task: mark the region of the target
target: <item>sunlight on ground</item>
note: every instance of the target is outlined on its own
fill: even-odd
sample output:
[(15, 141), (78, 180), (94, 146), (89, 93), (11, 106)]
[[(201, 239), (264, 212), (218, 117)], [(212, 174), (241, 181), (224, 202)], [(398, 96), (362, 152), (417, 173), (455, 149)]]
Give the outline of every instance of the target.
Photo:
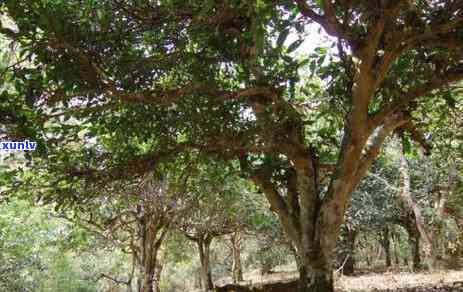
[(392, 289), (413, 287), (422, 286), (430, 286), (456, 282), (463, 281), (463, 271), (437, 271), (439, 272), (419, 273), (413, 273), (399, 272), (379, 274), (370, 274), (359, 276), (350, 277), (346, 276), (342, 276), (337, 283), (337, 287), (347, 291), (369, 289)]
[[(440, 285), (463, 281), (463, 271), (439, 271), (437, 272), (429, 272), (415, 273), (399, 272), (373, 273), (356, 276), (341, 276), (336, 278), (336, 287), (337, 291), (369, 291), (404, 288)], [(291, 281), (298, 277), (297, 272), (291, 271), (281, 271), (265, 275), (260, 274), (257, 270), (253, 272), (244, 274), (245, 280), (240, 285), (258, 285)], [(230, 283), (232, 279), (222, 279), (216, 283), (219, 287), (226, 283)]]

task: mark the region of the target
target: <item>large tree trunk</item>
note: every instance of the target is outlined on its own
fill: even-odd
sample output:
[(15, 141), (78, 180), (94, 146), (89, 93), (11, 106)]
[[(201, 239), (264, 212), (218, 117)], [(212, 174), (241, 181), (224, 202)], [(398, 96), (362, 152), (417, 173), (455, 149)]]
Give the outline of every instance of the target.
[(141, 271), (142, 276), (143, 274), (142, 285), (140, 292), (154, 292), (154, 284), (155, 274), (155, 270), (154, 268), (152, 269), (149, 267), (144, 267)]
[(159, 292), (159, 287), (160, 275), (162, 269), (158, 260), (158, 254), (162, 243), (167, 233), (167, 227), (169, 226), (157, 218), (152, 218), (149, 216), (143, 216), (139, 219), (138, 226), (140, 237), (140, 253), (138, 256), (138, 263), (140, 268), (141, 286), (139, 289), (140, 292)]
[(334, 290), (333, 275), (331, 260), (331, 258), (323, 257), (323, 253), (315, 251), (307, 256), (302, 257), (303, 260), (301, 264), (298, 268), (299, 272), (299, 283), (298, 292), (330, 292)]
[[(298, 251), (300, 262), (299, 268), (300, 276), (299, 292), (333, 292), (333, 263), (336, 244), (344, 220), (344, 216), (353, 192), (378, 156), (382, 145), (388, 135), (405, 122), (404, 114), (397, 113), (372, 121), (368, 114), (368, 102), (375, 91), (370, 62), (361, 62), (359, 77), (352, 90), (354, 104), (347, 117), (339, 158), (330, 175), (330, 182), (326, 191), (322, 195), (320, 185), (321, 166), (316, 153), (304, 143), (304, 126), (296, 119), (293, 123), (287, 123), (288, 127), (284, 133), (284, 142), (278, 143), (280, 149), (288, 158), (292, 167), (284, 170), (284, 177), (276, 184), (275, 165), (266, 162), (256, 169), (243, 156), (240, 160), (243, 170), (251, 172), (251, 179), (260, 187), (270, 204), (272, 211), (276, 212), (287, 235)], [(264, 122), (266, 118), (260, 109), (257, 113), (257, 119)]]
[(243, 276), (241, 260), (241, 252), (242, 236), (240, 231), (238, 231), (232, 234), (231, 233), (232, 254), (232, 261), (233, 259), (232, 266), (232, 273), (233, 283), (237, 283), (243, 281)]
[(141, 287), (140, 292), (158, 292), (158, 284), (159, 278), (157, 274), (158, 265), (157, 258), (158, 250), (148, 246), (144, 251), (144, 255), (142, 259), (143, 263), (140, 270), (140, 274), (142, 277), (142, 283)]
[(201, 239), (197, 241), (196, 242), (198, 247), (201, 267), (201, 278), (203, 291), (208, 292), (213, 290), (214, 288), (212, 277), (210, 269), (210, 247), (211, 241), (212, 240), (207, 237), (205, 239)]

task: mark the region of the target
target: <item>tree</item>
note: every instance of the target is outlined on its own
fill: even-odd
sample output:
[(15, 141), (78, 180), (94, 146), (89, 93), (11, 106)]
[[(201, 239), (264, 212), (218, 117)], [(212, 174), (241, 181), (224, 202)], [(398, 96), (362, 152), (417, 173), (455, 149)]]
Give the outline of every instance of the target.
[(116, 279), (105, 274), (101, 276), (126, 285), (131, 289), (134, 277), (138, 275), (138, 291), (143, 292), (159, 291), (160, 275), (163, 268), (159, 258), (162, 245), (175, 222), (184, 215), (192, 206), (193, 197), (190, 186), (190, 178), (194, 172), (188, 162), (183, 169), (183, 164), (178, 168), (158, 165), (154, 172), (147, 174), (139, 180), (124, 180), (102, 185), (88, 185), (81, 190), (75, 189), (75, 195), (86, 196), (85, 203), (70, 211), (74, 217), (69, 217), (63, 213), (64, 217), (86, 228), (95, 234), (108, 245), (116, 246), (132, 256), (132, 268), (126, 280)]
[[(124, 2), (113, 0), (97, 1), (9, 1), (2, 3), (1, 11), (13, 19), (18, 29), (2, 27), (1, 32), (21, 45), (33, 64), (30, 68), (15, 66), (16, 91), (3, 93), (9, 100), (1, 109), (19, 133), (27, 133), (39, 142), (39, 153), (57, 153), (82, 129), (56, 120), (72, 116), (86, 121), (92, 131), (128, 134), (127, 141), (149, 141), (149, 137), (162, 136), (162, 143), (147, 143), (144, 148), (130, 152), (130, 144), (106, 150), (106, 155), (98, 155), (98, 161), (111, 161), (108, 168), (95, 167), (95, 155), (79, 174), (114, 177), (149, 172), (153, 164), (163, 155), (194, 149), (226, 159), (240, 160), (243, 174), (260, 186), (300, 256), (300, 291), (333, 291), (332, 262), (336, 242), (352, 193), (377, 157), (386, 137), (399, 128), (409, 133), (411, 138), (419, 143), (425, 141), (418, 128), (420, 103), (441, 98), (440, 90), (462, 79), (461, 54), (462, 4), (457, 0), (411, 1), (250, 1), (190, 1)], [(320, 48), (310, 60), (297, 60), (291, 55), (303, 41), (303, 29), (306, 22), (316, 22), (332, 39), (339, 52), (325, 63), (328, 50)], [(308, 63), (313, 69), (311, 73), (324, 80), (321, 97), (303, 93), (309, 83), (299, 83), (307, 73), (298, 69)], [(63, 155), (62, 165), (77, 164), (75, 150)], [(290, 31), (296, 31), (297, 41), (286, 46), (284, 42)], [(330, 176), (326, 185), (319, 180), (324, 175)], [(323, 121), (335, 121), (330, 127), (323, 126)], [(55, 127), (45, 124), (51, 119), (55, 121)]]
[(230, 235), (230, 241), (232, 252), (232, 279), (234, 284), (235, 284), (244, 280), (243, 275), (243, 271), (241, 261), (241, 253), (243, 241), (243, 234), (241, 230), (236, 231)]
[[(205, 171), (209, 184), (202, 180), (196, 181), (197, 189), (198, 193), (189, 213), (178, 221), (177, 225), (179, 229), (186, 237), (197, 245), (201, 268), (201, 273), (202, 287), (203, 291), (212, 291), (214, 288), (210, 266), (210, 247), (213, 240), (218, 237), (231, 234), (235, 241), (233, 247), (239, 244), (237, 236), (237, 233), (244, 231), (252, 219), (253, 213), (257, 210), (251, 206), (246, 206), (240, 200), (250, 195), (242, 180), (237, 177), (233, 178), (234, 174), (223, 170), (223, 168), (213, 168), (209, 166), (209, 171)], [(234, 265), (238, 264), (236, 261), (239, 255), (235, 255), (237, 249), (233, 249), (234, 258)]]

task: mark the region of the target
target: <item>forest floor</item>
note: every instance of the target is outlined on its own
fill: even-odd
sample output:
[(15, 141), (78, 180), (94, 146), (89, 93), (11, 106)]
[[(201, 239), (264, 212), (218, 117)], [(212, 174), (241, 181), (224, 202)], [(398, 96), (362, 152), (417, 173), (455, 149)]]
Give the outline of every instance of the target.
[[(382, 272), (364, 272), (360, 274), (352, 276), (345, 276), (341, 275), (336, 277), (336, 290), (340, 292), (345, 291), (377, 291), (394, 290), (406, 288), (444, 286), (449, 285), (450, 287), (454, 283), (463, 281), (463, 271), (445, 270), (441, 271), (413, 273), (396, 271)], [(279, 271), (274, 273), (263, 275), (257, 272), (250, 273), (244, 275), (245, 281), (239, 284), (248, 286), (261, 285), (293, 281), (298, 277), (297, 273), (292, 271)], [(229, 282), (223, 278), (223, 283)], [(217, 283), (220, 287), (222, 283)]]
[(405, 288), (422, 287), (428, 287), (444, 285), (449, 285), (453, 283), (463, 281), (463, 271), (445, 270), (447, 271), (423, 272), (419, 273), (399, 272), (394, 271), (383, 273), (371, 273), (354, 276), (340, 276), (336, 282), (336, 287), (342, 291), (368, 291)]

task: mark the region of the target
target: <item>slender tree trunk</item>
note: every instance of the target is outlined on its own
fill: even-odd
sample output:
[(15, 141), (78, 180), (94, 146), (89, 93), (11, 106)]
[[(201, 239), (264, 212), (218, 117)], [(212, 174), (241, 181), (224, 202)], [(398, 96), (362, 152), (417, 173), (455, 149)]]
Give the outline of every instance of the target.
[(340, 245), (340, 250), (338, 259), (338, 263), (340, 266), (341, 270), (344, 275), (350, 275), (354, 274), (355, 264), (355, 242), (357, 233), (351, 226), (347, 226), (343, 230), (343, 239)]
[(413, 235), (409, 237), (409, 240), (412, 253), (412, 256), (413, 270), (416, 271), (420, 270), (422, 268), (420, 252), (420, 236), (417, 234), (413, 234)]
[(142, 280), (143, 281), (142, 277), (143, 273), (140, 272), (140, 274), (138, 278), (137, 279), (137, 291), (142, 291), (143, 284)]
[(153, 288), (154, 292), (160, 292), (160, 285), (161, 275), (163, 267), (163, 265), (159, 263), (156, 266), (155, 270), (154, 281), (154, 286)]
[(368, 268), (370, 268), (372, 263), (372, 246), (368, 243), (370, 242), (367, 236), (364, 237), (365, 243), (365, 260)]
[(431, 261), (433, 264), (434, 258), (432, 247), (433, 247), (431, 238), (425, 227), (425, 223), (419, 207), (414, 201), (411, 194), (411, 183), (408, 162), (403, 152), (400, 158), (400, 170), (402, 182), (402, 189), (399, 193), (402, 200), (405, 206), (409, 211), (413, 215), (417, 231), (418, 231), (422, 241), (423, 241), (425, 254)]
[(446, 201), (445, 195), (439, 193), (437, 197), (437, 201), (435, 202), (436, 214), (434, 221), (434, 231), (432, 236), (433, 238), (432, 245), (432, 249), (434, 252), (434, 268), (439, 268), (445, 256), (444, 240), (444, 231), (445, 227), (444, 216), (445, 201)]
[(400, 266), (400, 240), (399, 233), (398, 235), (395, 231), (393, 234), (394, 235), (393, 238), (394, 254), (395, 264), (396, 266)]
[(392, 265), (391, 248), (390, 239), (389, 228), (390, 227), (386, 226), (385, 227), (381, 233), (380, 243), (384, 250), (385, 254), (385, 263), (386, 267), (391, 267)]
[(455, 253), (456, 257), (456, 268), (461, 268), (463, 265), (463, 219), (461, 218), (460, 217), (457, 221), (457, 225), (459, 232), (457, 248)]
[(233, 259), (232, 267), (233, 283), (237, 283), (243, 281), (243, 275), (241, 261), (241, 252), (242, 236), (240, 231), (237, 231), (231, 235), (232, 253), (232, 261)]
[(155, 252), (154, 250), (151, 252), (155, 253), (151, 256), (148, 256), (148, 258), (146, 258), (145, 257), (143, 267), (142, 265), (140, 273), (142, 276), (142, 285), (140, 291), (141, 292), (158, 292), (158, 285), (157, 285), (159, 280), (156, 273), (157, 268), (157, 264), (156, 260), (157, 250)]
[(433, 244), (433, 248), (435, 256), (435, 268), (440, 268), (446, 256), (445, 239), (445, 224), (446, 210), (447, 200), (452, 198), (457, 185), (458, 179), (458, 171), (457, 166), (455, 161), (451, 161), (448, 170), (448, 184), (446, 192), (439, 190), (437, 192), (437, 199), (435, 202), (436, 216), (434, 221)]
[(213, 290), (214, 288), (212, 277), (210, 269), (210, 247), (211, 241), (210, 239), (206, 237), (205, 239), (201, 239), (196, 242), (198, 247), (200, 259), (201, 267), (201, 275), (203, 291), (208, 292)]
[(202, 280), (201, 271), (201, 267), (197, 270), (195, 270), (194, 277), (195, 275), (194, 280), (195, 281), (194, 284), (195, 288), (200, 288), (198, 289), (203, 290), (202, 287)]
[(349, 275), (353, 275), (355, 271), (355, 263), (356, 265), (355, 258), (355, 243), (357, 235), (357, 231), (349, 227), (348, 232), (348, 244), (349, 256), (346, 262), (344, 269), (344, 274)]
[(141, 284), (140, 292), (154, 292), (154, 285), (158, 251), (155, 244), (156, 235), (158, 230), (154, 224), (151, 224), (151, 221), (144, 217), (142, 217), (139, 222), (139, 231), (141, 236), (140, 241), (141, 252), (140, 257), (140, 275), (142, 279)]
[(299, 253), (297, 249), (294, 245), (295, 244), (290, 243), (289, 246), (291, 253), (293, 254), (296, 265), (298, 267), (302, 266), (302, 261), (300, 257)]
[(408, 234), (408, 238), (409, 246), (411, 251), (412, 267), (413, 270), (416, 271), (420, 270), (422, 267), (420, 252), (420, 235), (418, 230), (412, 217), (412, 215), (409, 215), (407, 221), (404, 226)]

